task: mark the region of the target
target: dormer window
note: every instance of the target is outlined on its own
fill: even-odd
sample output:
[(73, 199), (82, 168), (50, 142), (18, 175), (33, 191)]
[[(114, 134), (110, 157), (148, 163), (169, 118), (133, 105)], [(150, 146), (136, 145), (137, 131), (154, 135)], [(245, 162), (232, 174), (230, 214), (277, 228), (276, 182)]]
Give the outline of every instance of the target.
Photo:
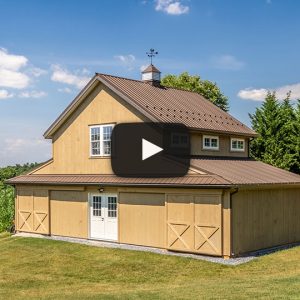
[(245, 151), (245, 141), (244, 139), (236, 138), (231, 138), (231, 151), (238, 151), (242, 152)]
[(217, 136), (210, 136), (204, 135), (203, 138), (203, 149), (208, 150), (219, 150), (219, 137)]
[(104, 125), (100, 125), (90, 126), (90, 154), (92, 157), (99, 156), (110, 156), (111, 154), (111, 135), (114, 124), (106, 124)]

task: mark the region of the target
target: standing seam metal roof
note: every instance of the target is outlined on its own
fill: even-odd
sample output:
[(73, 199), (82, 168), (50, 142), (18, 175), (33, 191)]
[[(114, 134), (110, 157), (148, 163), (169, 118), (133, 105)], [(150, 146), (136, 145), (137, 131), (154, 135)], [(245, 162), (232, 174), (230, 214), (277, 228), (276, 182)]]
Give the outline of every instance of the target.
[(128, 97), (138, 106), (152, 115), (158, 122), (177, 123), (182, 123), (190, 128), (249, 135), (253, 136), (257, 135), (254, 131), (224, 111), (219, 108), (199, 94), (194, 92), (161, 86), (157, 87), (142, 81), (135, 80), (103, 74), (97, 74), (100, 80), (111, 85), (120, 92)]

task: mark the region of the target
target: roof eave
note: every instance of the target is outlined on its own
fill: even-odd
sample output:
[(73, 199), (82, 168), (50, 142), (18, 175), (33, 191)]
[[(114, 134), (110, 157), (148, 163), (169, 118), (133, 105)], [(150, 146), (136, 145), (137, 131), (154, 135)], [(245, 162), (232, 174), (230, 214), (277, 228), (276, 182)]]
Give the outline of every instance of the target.
[(157, 183), (153, 184), (140, 183), (95, 183), (83, 182), (77, 183), (55, 182), (38, 182), (40, 183), (34, 182), (14, 182), (6, 181), (6, 184), (13, 186), (20, 185), (18, 184), (25, 185), (39, 185), (62, 186), (83, 186), (81, 185), (88, 186), (95, 186), (122, 187), (145, 187), (168, 188), (175, 188), (179, 187), (184, 188), (230, 188), (234, 188), (238, 187), (238, 186), (230, 184), (161, 184)]
[(92, 78), (80, 92), (66, 108), (59, 116), (50, 126), (45, 132), (43, 135), (45, 139), (51, 139), (58, 128), (64, 121), (66, 117), (68, 117), (70, 113), (72, 113), (77, 107), (76, 105), (97, 83), (97, 74), (95, 74)]

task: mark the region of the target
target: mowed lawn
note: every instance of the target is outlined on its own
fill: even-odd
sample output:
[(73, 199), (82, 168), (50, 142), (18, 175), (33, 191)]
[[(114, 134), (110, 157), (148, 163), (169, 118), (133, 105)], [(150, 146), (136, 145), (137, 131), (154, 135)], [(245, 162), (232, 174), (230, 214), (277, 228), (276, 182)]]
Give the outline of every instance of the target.
[(226, 266), (188, 258), (160, 255), (151, 253), (114, 249), (101, 248), (58, 241), (30, 238), (11, 237), (3, 234), (0, 237), (0, 299), (85, 299), (89, 298), (102, 299), (240, 299), (253, 298), (276, 299), (300, 299), (300, 248), (298, 247), (268, 255), (239, 266)]

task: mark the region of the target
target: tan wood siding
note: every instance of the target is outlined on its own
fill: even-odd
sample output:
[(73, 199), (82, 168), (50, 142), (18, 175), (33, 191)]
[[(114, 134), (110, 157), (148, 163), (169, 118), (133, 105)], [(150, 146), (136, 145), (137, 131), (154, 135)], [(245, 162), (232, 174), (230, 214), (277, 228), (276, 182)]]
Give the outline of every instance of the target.
[(44, 190), (22, 189), (24, 190), (17, 190), (16, 205), (17, 214), (16, 212), (17, 219), (16, 222), (16, 228), (18, 231), (31, 232), (43, 234), (49, 234), (49, 204), (48, 191)]
[(73, 237), (84, 238), (88, 238), (88, 195), (86, 192), (74, 191), (51, 191), (50, 194), (51, 227), (51, 234), (56, 235)]
[(197, 195), (171, 194), (167, 195), (167, 227), (168, 237), (167, 248), (173, 250), (192, 252), (214, 255), (222, 255), (222, 204), (221, 202), (222, 198), (220, 194), (203, 194)]
[[(215, 134), (211, 133), (205, 134), (192, 132), (194, 133), (191, 133), (191, 151), (192, 155), (216, 156), (242, 157), (248, 157), (248, 138), (239, 136), (222, 135), (216, 134), (214, 135), (219, 136), (219, 150), (209, 150), (203, 149), (203, 135), (215, 136), (213, 135)], [(242, 152), (238, 151), (231, 151), (231, 137), (245, 139), (245, 151)]]
[(165, 198), (164, 194), (142, 193), (125, 193), (123, 192), (119, 194), (119, 242), (124, 243), (133, 244), (163, 248), (165, 247)]
[(138, 112), (134, 113), (127, 103), (112, 92), (107, 88), (102, 85), (98, 85), (65, 123), (61, 127), (55, 134), (53, 141), (53, 162), (40, 169), (32, 174), (112, 174), (111, 166), (109, 157), (90, 157), (90, 145), (89, 126), (93, 125), (117, 123), (140, 122), (144, 119)]
[(236, 255), (242, 253), (289, 243), (300, 242), (300, 189), (294, 188), (290, 189), (277, 189), (240, 191), (232, 196), (232, 208), (233, 250)]

